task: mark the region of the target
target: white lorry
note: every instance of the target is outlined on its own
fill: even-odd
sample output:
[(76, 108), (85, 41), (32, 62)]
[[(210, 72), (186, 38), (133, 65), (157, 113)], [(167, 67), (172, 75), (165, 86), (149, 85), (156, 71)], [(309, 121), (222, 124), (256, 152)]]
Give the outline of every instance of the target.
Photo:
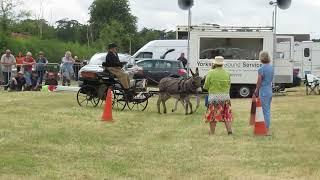
[[(181, 54), (181, 53), (185, 53), (186, 56), (187, 54), (187, 41), (185, 40), (153, 40), (155, 41), (151, 41), (144, 46), (136, 52), (133, 56), (133, 57), (136, 61), (144, 59), (162, 59), (162, 56), (167, 52), (171, 52), (167, 54), (165, 58), (168, 59), (175, 60), (179, 58)], [(172, 50), (172, 52), (169, 51)]]
[[(257, 71), (261, 64), (259, 60), (259, 53), (262, 51), (266, 51), (270, 53), (271, 59), (274, 51), (274, 36), (272, 27), (241, 27), (199, 26), (192, 26), (190, 34), (190, 68), (193, 69), (199, 68), (200, 74), (201, 76), (205, 76), (212, 66), (212, 60), (216, 56), (223, 56), (225, 59), (225, 63), (224, 67), (230, 72), (231, 76), (232, 86), (231, 93), (236, 94), (241, 97), (250, 97), (255, 88), (257, 77)], [(274, 83), (281, 84), (292, 83), (293, 79), (293, 67), (290, 59), (272, 60), (275, 72)], [(178, 26), (178, 29), (182, 30), (188, 28), (186, 27)]]

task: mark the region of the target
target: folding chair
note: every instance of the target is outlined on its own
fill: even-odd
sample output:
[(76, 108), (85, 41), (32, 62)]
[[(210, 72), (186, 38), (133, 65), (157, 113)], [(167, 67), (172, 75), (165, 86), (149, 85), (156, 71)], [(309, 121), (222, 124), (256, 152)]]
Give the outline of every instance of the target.
[(305, 75), (306, 92), (306, 95), (311, 95), (312, 93), (316, 94), (320, 94), (319, 87), (320, 83), (320, 79), (315, 76), (311, 74), (306, 74), (308, 75)]

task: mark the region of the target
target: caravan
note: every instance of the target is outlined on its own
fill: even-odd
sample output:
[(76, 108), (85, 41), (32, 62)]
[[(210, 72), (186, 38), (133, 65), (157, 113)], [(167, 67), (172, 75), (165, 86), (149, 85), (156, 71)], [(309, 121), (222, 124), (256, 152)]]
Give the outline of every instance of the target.
[(292, 50), (290, 54), (289, 53), (283, 54), (283, 57), (286, 58), (290, 56), (293, 61), (293, 65), (296, 72), (297, 71), (300, 77), (304, 79), (307, 74), (312, 74), (318, 77), (320, 77), (320, 42), (307, 41), (299, 42), (294, 42), (290, 43), (287, 41), (283, 42), (278, 42), (277, 47), (278, 51), (281, 52), (288, 51), (289, 48), (293, 49)]

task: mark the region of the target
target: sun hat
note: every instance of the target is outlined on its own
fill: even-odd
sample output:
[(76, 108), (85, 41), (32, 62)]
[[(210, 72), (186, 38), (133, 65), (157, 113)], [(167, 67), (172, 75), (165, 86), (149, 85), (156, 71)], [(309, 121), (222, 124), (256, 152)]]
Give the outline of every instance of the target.
[(214, 60), (214, 64), (217, 65), (224, 65), (224, 58), (221, 56), (216, 56)]

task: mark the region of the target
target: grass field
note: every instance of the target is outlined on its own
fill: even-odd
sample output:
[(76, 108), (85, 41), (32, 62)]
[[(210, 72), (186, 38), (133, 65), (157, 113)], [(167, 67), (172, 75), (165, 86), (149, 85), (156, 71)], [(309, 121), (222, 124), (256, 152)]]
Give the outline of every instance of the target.
[(248, 123), (250, 104), (250, 99), (232, 100), (235, 119), (233, 126), (234, 136), (228, 136), (222, 123), (217, 126), (216, 136), (208, 136), (208, 125), (202, 122), (204, 108), (192, 116), (184, 116), (181, 106), (179, 112), (161, 116), (156, 113), (155, 98), (150, 104), (146, 112), (114, 112), (114, 123), (100, 122), (102, 108), (91, 109), (78, 107), (73, 93), (53, 93), (49, 94), (37, 92), (15, 93), (0, 92), (0, 179), (255, 179), (320, 179), (320, 123), (319, 112), (320, 96), (305, 96), (302, 91), (283, 96), (274, 98), (272, 109), (272, 137), (254, 137)]

